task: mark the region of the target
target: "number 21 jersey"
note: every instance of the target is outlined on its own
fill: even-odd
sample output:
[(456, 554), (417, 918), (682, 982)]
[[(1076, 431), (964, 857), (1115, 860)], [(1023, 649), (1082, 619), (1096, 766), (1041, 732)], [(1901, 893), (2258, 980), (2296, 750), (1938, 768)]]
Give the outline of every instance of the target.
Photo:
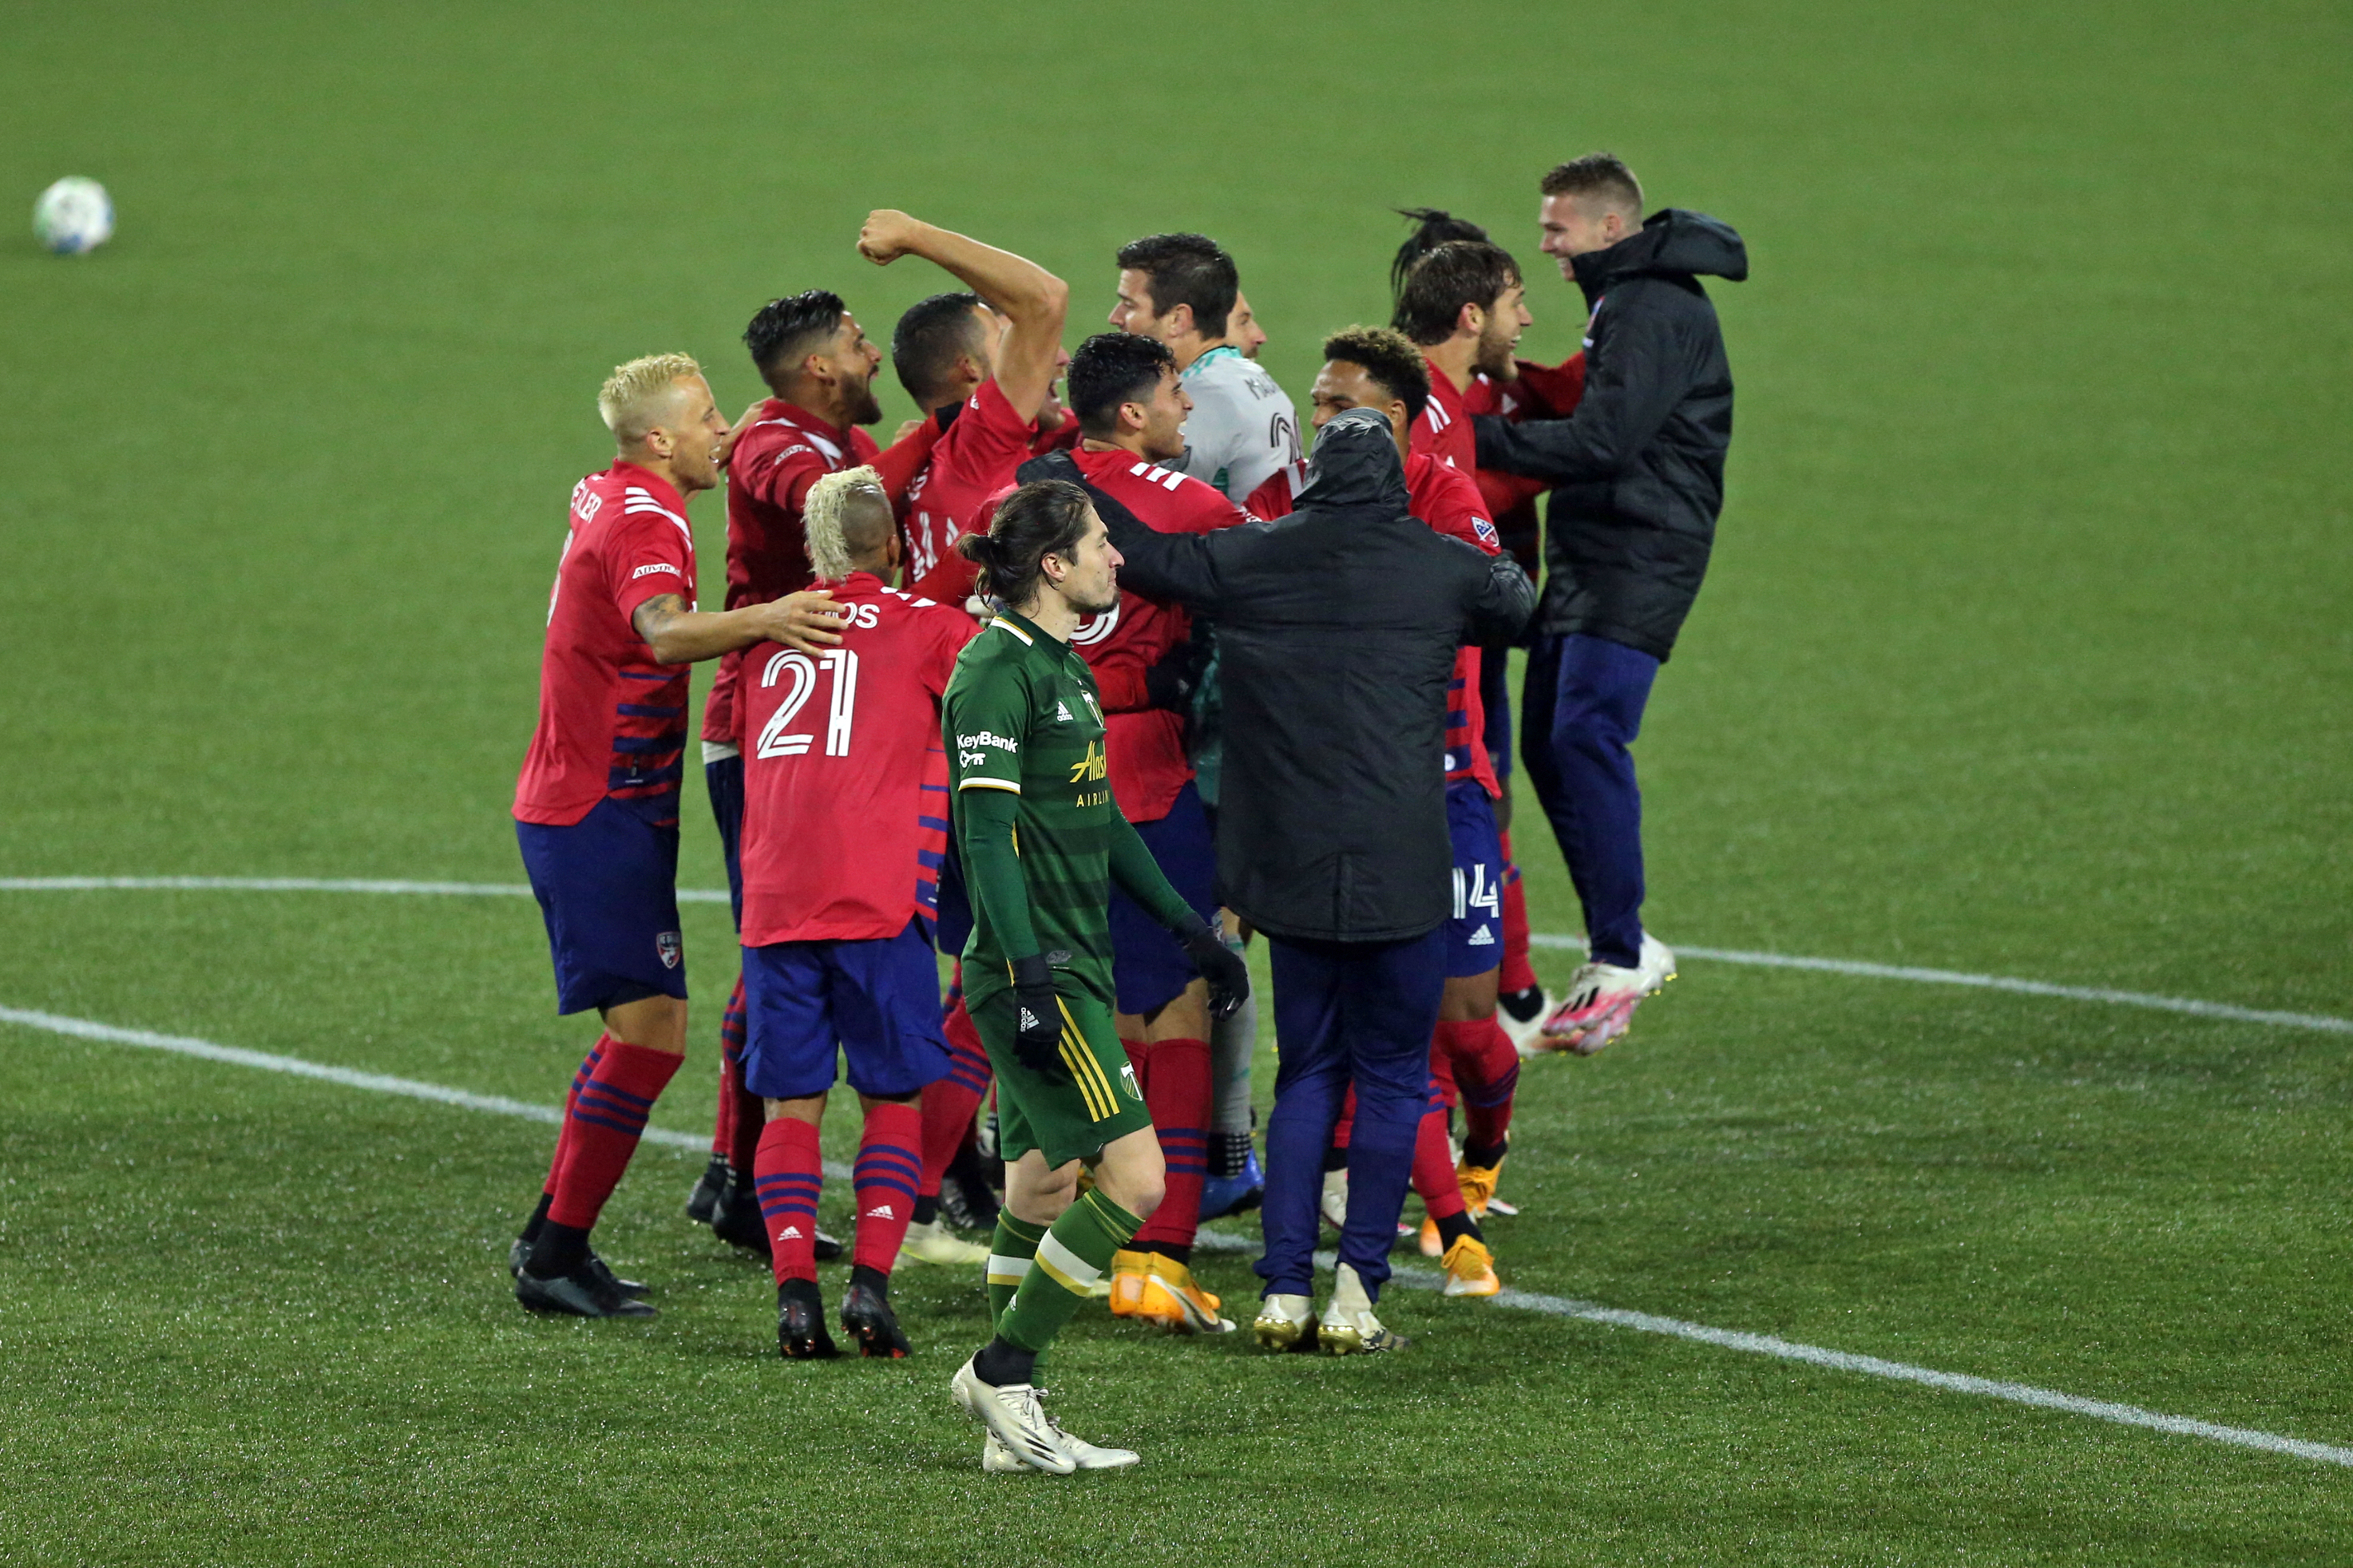
[(747, 650), (741, 667), (741, 748), (745, 768), (743, 839), (743, 944), (896, 938), (913, 918), (935, 921), (937, 879), (949, 828), (948, 782), (937, 704), (976, 627), (965, 613), (888, 588), (871, 574), (854, 573), (832, 590), (847, 615), (840, 645), (814, 655), (766, 642)]

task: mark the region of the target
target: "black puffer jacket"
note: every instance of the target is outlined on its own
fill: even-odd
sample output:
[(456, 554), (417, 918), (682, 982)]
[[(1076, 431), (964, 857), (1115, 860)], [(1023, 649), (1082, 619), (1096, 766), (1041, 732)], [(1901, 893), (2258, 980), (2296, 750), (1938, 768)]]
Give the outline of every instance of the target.
[[(1123, 556), (1121, 585), (1214, 616), (1221, 659), (1226, 741), (1217, 836), (1221, 899), (1255, 926), (1279, 937), (1365, 942), (1414, 938), (1437, 927), (1451, 913), (1451, 860), (1444, 795), (1444, 731), (1449, 679), (1459, 645), (1517, 636), (1534, 609), (1534, 588), (1509, 556), (1491, 558), (1412, 518), (1394, 437), (1383, 416), (1355, 410), (1330, 422), (1317, 438), (1307, 482), (1291, 516), (1204, 535), (1156, 533), (1097, 490), (1094, 501)], [(1074, 463), (1060, 454), (1024, 465), (1020, 478), (1081, 479)]]
[(1592, 312), (1586, 341), (1587, 377), (1582, 399), (1570, 418), (1512, 424), (1493, 416), (1476, 420), (1480, 466), (1552, 480), (1546, 531), (1546, 579), (1537, 629), (1549, 636), (1582, 631), (1666, 659), (1704, 576), (1723, 497), (1724, 463), (1732, 433), (1733, 385), (1715, 311), (1696, 277), (1709, 274), (1738, 282), (1748, 275), (1746, 247), (1731, 227), (1702, 214), (1667, 208), (1616, 246), (1576, 258), (1573, 269)]

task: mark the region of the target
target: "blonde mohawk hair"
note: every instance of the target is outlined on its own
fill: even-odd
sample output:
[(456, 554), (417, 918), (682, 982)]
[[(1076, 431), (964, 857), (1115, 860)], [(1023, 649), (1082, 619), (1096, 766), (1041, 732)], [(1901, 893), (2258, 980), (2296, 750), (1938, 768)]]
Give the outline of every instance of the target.
[(698, 361), (682, 353), (644, 356), (617, 366), (604, 383), (598, 396), (598, 409), (605, 424), (622, 446), (638, 445), (669, 410), (669, 405), (677, 395), (676, 383), (681, 377), (702, 375)]
[(890, 503), (879, 472), (871, 466), (861, 466), (822, 476), (810, 486), (805, 500), (804, 517), (807, 551), (818, 579), (839, 583), (851, 574), (854, 551), (848, 536), (852, 528), (848, 513), (853, 505), (864, 501), (889, 515)]

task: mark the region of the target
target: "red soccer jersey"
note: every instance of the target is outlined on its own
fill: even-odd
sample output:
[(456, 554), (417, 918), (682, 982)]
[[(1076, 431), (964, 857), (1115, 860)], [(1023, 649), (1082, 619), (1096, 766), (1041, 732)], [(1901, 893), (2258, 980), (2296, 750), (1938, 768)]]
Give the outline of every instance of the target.
[[(1440, 533), (1464, 541), (1488, 554), (1500, 553), (1500, 540), (1475, 484), (1466, 473), (1419, 449), (1405, 458), (1404, 469), (1411, 513)], [(1495, 799), (1503, 793), (1484, 744), (1484, 717), (1480, 688), (1482, 650), (1474, 646), (1459, 648), (1450, 685), (1446, 740), (1446, 781), (1475, 780)], [(1282, 467), (1248, 497), (1250, 516), (1270, 521), (1293, 512), (1297, 493), (1304, 486), (1307, 464), (1302, 460)]]
[(1020, 418), (992, 378), (980, 384), (934, 443), (927, 465), (916, 475), (907, 489), (905, 582), (916, 583), (937, 564), (973, 514), (995, 493), (1012, 482), (1016, 468), (1032, 454), (1034, 425)]
[(936, 920), (936, 887), (949, 828), (948, 776), (937, 707), (959, 653), (979, 628), (965, 612), (886, 587), (871, 574), (854, 573), (833, 592), (850, 611), (840, 645), (814, 656), (766, 642), (747, 651), (743, 668), (744, 806), (741, 855), (744, 902), (741, 940), (746, 947), (789, 942), (881, 939), (897, 936), (914, 916)]
[[(1106, 703), (1106, 755), (1114, 798), (1130, 822), (1150, 822), (1165, 817), (1193, 774), (1184, 751), (1182, 716), (1167, 710), (1140, 706), (1122, 711)], [(1091, 451), (1082, 447), (1072, 454), (1086, 480), (1121, 503), (1147, 526), (1160, 532), (1207, 532), (1248, 520), (1222, 493), (1202, 481), (1168, 470), (1124, 450)], [(1143, 672), (1189, 635), (1189, 619), (1183, 610), (1124, 592), (1112, 612), (1082, 619), (1071, 638), (1104, 690), (1142, 689)]]
[(1415, 454), (1430, 454), (1468, 476), (1476, 469), (1475, 432), (1463, 402), (1463, 395), (1442, 370), (1425, 358), (1430, 383), (1430, 396), (1409, 431), (1410, 450)]
[(577, 823), (607, 796), (635, 803), (659, 822), (675, 822), (688, 719), (689, 666), (659, 664), (633, 626), (633, 614), (646, 601), (668, 594), (696, 600), (696, 560), (684, 500), (670, 483), (637, 465), (617, 461), (611, 468), (585, 477), (573, 490), (566, 540), (552, 592), (543, 649), (537, 724), (518, 781), (512, 815), (521, 821), (562, 826)]
[[(809, 486), (822, 475), (874, 461), (880, 448), (861, 428), (841, 429), (793, 405), (773, 397), (765, 401), (733, 447), (728, 472), (727, 610), (776, 599), (810, 585), (813, 573), (806, 552), (802, 511)], [(734, 697), (742, 653), (724, 655), (706, 705), (702, 736), (705, 742), (733, 744), (737, 729)]]

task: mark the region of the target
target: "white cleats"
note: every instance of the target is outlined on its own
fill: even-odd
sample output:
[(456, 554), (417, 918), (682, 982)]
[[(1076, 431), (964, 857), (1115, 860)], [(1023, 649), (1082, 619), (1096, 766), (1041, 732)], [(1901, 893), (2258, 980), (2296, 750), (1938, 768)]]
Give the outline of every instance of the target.
[(1523, 1059), (1532, 1059), (1550, 1053), (1552, 1049), (1542, 1042), (1546, 1022), (1557, 1005), (1555, 997), (1546, 990), (1540, 992), (1540, 1005), (1525, 1023), (1514, 1018), (1508, 1009), (1498, 1008), (1497, 1020)]
[(938, 1220), (926, 1224), (910, 1224), (896, 1259), (896, 1266), (917, 1263), (944, 1266), (966, 1266), (985, 1264), (989, 1257), (988, 1247), (955, 1237)]
[(1310, 1297), (1300, 1294), (1272, 1293), (1263, 1297), (1252, 1327), (1256, 1342), (1261, 1348), (1286, 1352), (1300, 1347), (1303, 1341), (1313, 1342), (1317, 1324)]
[[(1139, 1463), (1140, 1457), (1134, 1451), (1092, 1445), (1056, 1429), (1061, 1443), (1079, 1470), (1111, 1469), (1132, 1467)], [(985, 1440), (982, 1462), (983, 1471), (993, 1474), (1038, 1473), (1037, 1468), (1023, 1461), (991, 1433)]]
[(1637, 965), (1632, 969), (1590, 961), (1576, 972), (1565, 1000), (1544, 1020), (1540, 1029), (1545, 1047), (1588, 1057), (1625, 1035), (1637, 1005), (1675, 977), (1676, 964), (1672, 951), (1645, 932)]
[(1409, 1342), (1403, 1336), (1395, 1333), (1382, 1325), (1353, 1266), (1342, 1262), (1336, 1266), (1334, 1293), (1317, 1323), (1317, 1347), (1325, 1353), (1337, 1355), (1384, 1352), (1403, 1349)]
[(1078, 1468), (1077, 1459), (1064, 1449), (1060, 1436), (1042, 1410), (1039, 1391), (1028, 1384), (994, 1386), (978, 1378), (970, 1359), (951, 1378), (952, 1397), (1003, 1446), (1007, 1457), (1037, 1470), (1058, 1475), (1070, 1474)]
[(1345, 1227), (1348, 1198), (1347, 1172), (1344, 1168), (1324, 1173), (1320, 1205), (1320, 1211), (1324, 1221), (1336, 1230)]

